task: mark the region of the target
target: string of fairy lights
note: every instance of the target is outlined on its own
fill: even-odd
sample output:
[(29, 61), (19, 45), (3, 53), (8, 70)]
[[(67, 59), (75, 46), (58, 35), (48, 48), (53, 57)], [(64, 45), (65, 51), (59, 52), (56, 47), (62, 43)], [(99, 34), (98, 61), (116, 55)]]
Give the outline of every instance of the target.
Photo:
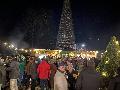
[(17, 48), (12, 44), (6, 42), (4, 43), (3, 43), (5, 47), (10, 49), (14, 49), (15, 51), (19, 49)]
[(12, 50), (18, 53), (20, 52), (23, 53), (28, 53), (36, 55), (45, 54), (49, 56), (51, 56), (57, 58), (64, 56), (67, 57), (78, 57), (85, 58), (89, 59), (95, 57), (93, 58), (97, 58), (97, 54), (100, 52), (96, 51), (69, 51), (57, 50), (43, 49), (26, 49), (22, 48), (18, 49), (19, 48), (15, 47), (16, 46), (10, 43), (4, 42), (3, 44), (5, 48)]
[(28, 53), (28, 52), (32, 52), (32, 50), (22, 49), (24, 48), (20, 49), (16, 48), (18, 47), (14, 47), (16, 46), (10, 43), (4, 42), (3, 44), (5, 48), (7, 48), (11, 50), (13, 50), (17, 52), (20, 51)]

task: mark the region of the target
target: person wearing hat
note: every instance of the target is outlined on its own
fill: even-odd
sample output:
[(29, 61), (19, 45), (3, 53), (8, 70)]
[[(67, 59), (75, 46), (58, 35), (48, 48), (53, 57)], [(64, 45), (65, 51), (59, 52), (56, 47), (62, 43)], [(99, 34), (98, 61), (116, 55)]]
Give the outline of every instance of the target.
[(58, 69), (54, 77), (54, 90), (68, 90), (68, 85), (67, 80), (65, 76), (65, 64), (62, 62), (61, 61), (58, 65)]
[(88, 65), (86, 65), (87, 67), (81, 71), (80, 75), (77, 80), (76, 85), (76, 90), (99, 90), (99, 89), (101, 85), (101, 80), (100, 75), (97, 71), (96, 73), (95, 66), (95, 64), (93, 60), (88, 60), (86, 64)]
[(9, 71), (10, 85), (10, 89), (13, 90), (18, 90), (18, 86), (17, 83), (18, 85), (17, 80), (19, 77), (19, 62), (18, 62), (16, 57), (14, 57), (11, 62), (10, 65), (11, 66), (7, 68), (7, 71)]

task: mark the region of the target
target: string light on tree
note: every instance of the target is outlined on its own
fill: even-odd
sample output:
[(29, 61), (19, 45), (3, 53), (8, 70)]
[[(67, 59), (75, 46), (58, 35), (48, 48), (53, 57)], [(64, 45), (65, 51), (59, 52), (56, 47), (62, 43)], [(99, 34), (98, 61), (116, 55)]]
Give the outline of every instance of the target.
[(107, 77), (107, 72), (102, 72), (102, 76)]
[(5, 42), (4, 45), (6, 46), (8, 43)]
[(105, 64), (108, 64), (109, 62), (110, 61), (105, 61)]
[(116, 40), (116, 44), (119, 44), (118, 40), (117, 42)]
[(109, 84), (109, 79), (110, 81), (112, 77), (113, 78), (116, 74), (116, 71), (117, 69), (120, 65), (120, 52), (119, 54), (120, 48), (119, 43), (116, 38), (117, 37), (113, 36), (110, 41), (106, 48), (106, 49), (105, 53), (103, 53), (101, 61), (98, 66), (97, 68), (97, 72), (98, 70), (100, 72), (102, 76), (107, 77), (105, 81), (107, 80), (108, 82), (106, 82), (106, 86), (107, 85)]
[(70, 7), (70, 3), (69, 0), (64, 0), (64, 4), (62, 13), (60, 23), (58, 34), (57, 39), (57, 44), (56, 45), (57, 49), (64, 50), (69, 50), (74, 49), (75, 41), (74, 32), (73, 31), (72, 16)]

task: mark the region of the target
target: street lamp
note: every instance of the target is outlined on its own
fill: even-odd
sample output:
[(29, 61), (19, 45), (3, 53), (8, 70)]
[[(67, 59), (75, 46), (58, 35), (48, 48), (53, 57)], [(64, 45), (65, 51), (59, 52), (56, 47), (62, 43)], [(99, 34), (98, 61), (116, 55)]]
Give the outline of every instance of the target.
[(85, 44), (83, 44), (80, 46), (84, 48), (85, 46)]
[(81, 48), (85, 48), (86, 46), (84, 42), (82, 45), (81, 43)]

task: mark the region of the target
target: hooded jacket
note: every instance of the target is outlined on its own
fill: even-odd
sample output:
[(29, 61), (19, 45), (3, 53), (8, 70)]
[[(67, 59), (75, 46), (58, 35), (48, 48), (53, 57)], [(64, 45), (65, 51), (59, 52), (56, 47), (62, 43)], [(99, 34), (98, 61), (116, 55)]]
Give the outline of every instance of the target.
[(37, 72), (38, 74), (40, 79), (49, 79), (50, 75), (50, 65), (44, 60), (38, 65)]
[(10, 63), (10, 67), (6, 69), (9, 71), (9, 78), (12, 79), (18, 79), (19, 75), (19, 62), (15, 61), (13, 61)]
[(100, 81), (101, 77), (100, 79), (100, 74), (98, 73), (94, 70), (90, 68), (88, 68), (84, 69), (83, 71), (81, 71), (80, 75), (77, 80), (76, 85), (76, 90), (99, 90), (99, 89), (101, 85), (101, 79)]

